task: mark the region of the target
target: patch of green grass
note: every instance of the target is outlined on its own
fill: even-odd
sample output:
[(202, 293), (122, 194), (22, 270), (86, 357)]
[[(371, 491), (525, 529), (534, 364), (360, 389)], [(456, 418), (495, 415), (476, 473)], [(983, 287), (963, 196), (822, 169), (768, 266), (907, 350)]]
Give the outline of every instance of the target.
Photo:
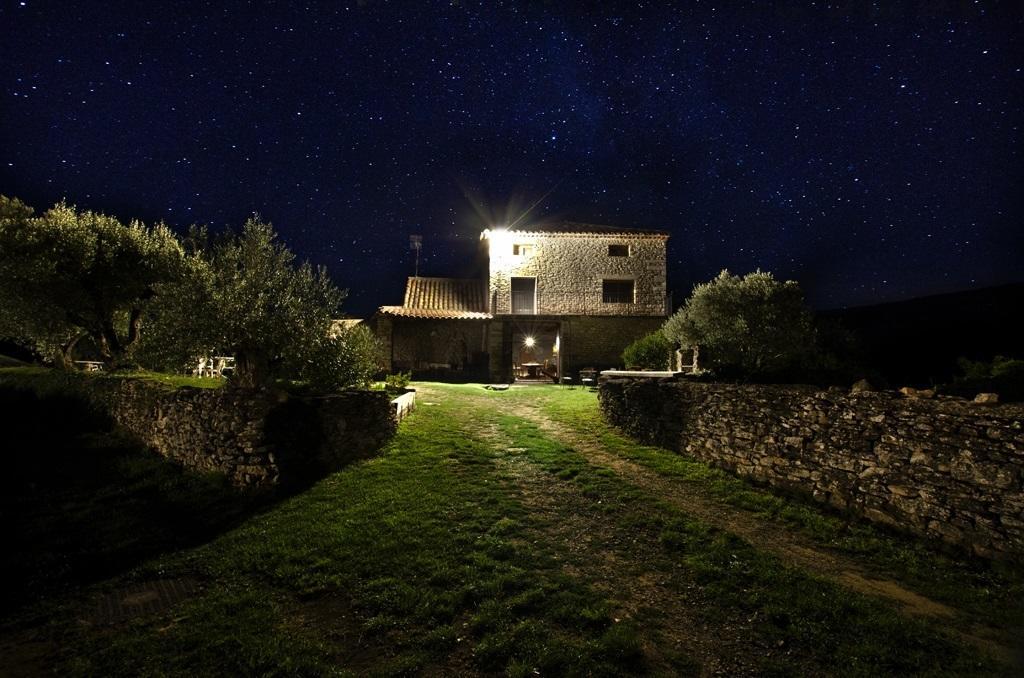
[(61, 391), (66, 390), (76, 383), (74, 380), (84, 373), (55, 370), (35, 365), (24, 365), (24, 366), (0, 368), (0, 384), (45, 391)]
[[(995, 668), (971, 649), (952, 641), (927, 623), (901, 616), (886, 604), (782, 564), (776, 557), (758, 550), (733, 535), (712, 528), (590, 464), (580, 454), (543, 434), (536, 426), (510, 415), (493, 415), (503, 431), (511, 437), (512, 444), (549, 473), (579, 485), (585, 495), (600, 501), (609, 521), (616, 521), (624, 534), (641, 535), (658, 542), (674, 557), (662, 562), (647, 562), (647, 566), (659, 569), (665, 578), (675, 578), (679, 562), (719, 606), (759, 620), (752, 628), (764, 646), (795, 648), (832, 672), (848, 675), (893, 674), (928, 672), (962, 675)], [(487, 418), (487, 409), (471, 411), (474, 417)]]
[[(4, 547), (0, 553), (0, 613), (13, 610), (32, 600), (55, 595), (102, 578), (115, 575), (158, 554), (201, 543), (238, 523), (243, 516), (264, 505), (264, 498), (240, 494), (220, 475), (189, 473), (136, 444), (107, 433), (95, 432), (82, 435), (18, 437), (8, 443), (9, 458), (1, 487), (0, 512), (7, 527)], [(0, 417), (7, 432), (18, 431), (18, 423)]]
[(343, 670), (332, 662), (329, 649), (315, 629), (302, 628), (289, 616), (287, 605), (262, 591), (244, 587), (233, 588), (223, 587), (181, 605), (170, 623), (163, 620), (159, 625), (146, 621), (133, 623), (128, 632), (111, 634), (88, 645), (88, 655), (79, 648), (68, 648), (62, 673), (72, 676), (97, 676), (97, 666), (103, 666), (103, 675), (138, 676), (232, 675), (237, 676), (334, 676), (357, 675)]
[(138, 379), (160, 384), (174, 388), (186, 387), (210, 389), (220, 388), (228, 383), (226, 379), (162, 373), (147, 371), (135, 371), (126, 373), (112, 373), (109, 377)]
[[(62, 646), (56, 671), (73, 675), (375, 675), (498, 673), (521, 675), (626, 675), (665, 669), (648, 665), (644, 648), (662, 638), (656, 610), (617, 623), (612, 617), (614, 592), (604, 593), (586, 574), (568, 574), (566, 545), (547, 534), (554, 518), (529, 511), (505, 456), (514, 455), (591, 499), (571, 508), (613, 531), (618, 545), (592, 545), (584, 557), (598, 557), (614, 549), (629, 572), (649, 572), (682, 599), (699, 593), (704, 618), (750, 619), (754, 656), (762, 646), (793, 651), (793, 664), (757, 658), (760, 673), (825, 672), (852, 675), (904, 673), (978, 673), (993, 669), (925, 623), (903, 619), (886, 606), (784, 566), (774, 558), (665, 505), (521, 419), (498, 411), (502, 398), (572, 396), (559, 404), (565, 414), (583, 403), (580, 391), (489, 393), (474, 385), (444, 386), (405, 421), (382, 457), (355, 464), (249, 518), (203, 545), (157, 556), (99, 588), (103, 592), (124, 582), (188, 576), (201, 582), (201, 594), (169, 611), (108, 628), (77, 624), (83, 609), (73, 600), (56, 612), (48, 630)], [(113, 455), (110, 493), (96, 493), (96, 510), (140, 514), (138, 500), (162, 484), (160, 472)], [(111, 541), (145, 529), (148, 517), (135, 526), (117, 523), (112, 516), (71, 504), (70, 513), (112, 525)], [(179, 516), (217, 515), (218, 503), (172, 491), (183, 502), (172, 511)], [(699, 674), (700, 666), (668, 640), (660, 655), (677, 674)], [(491, 425), (510, 441), (508, 450), (483, 435)], [(632, 544), (641, 544), (650, 560), (635, 564)], [(123, 485), (123, 509), (115, 502), (117, 484)]]
[[(80, 674), (121, 675), (147, 671), (148, 666), (167, 666), (168, 675), (187, 674), (189, 668), (223, 676), (271, 665), (275, 657), (286, 667), (300, 649), (312, 672), (331, 657), (323, 638), (331, 633), (330, 621), (307, 634), (289, 631), (315, 602), (339, 597), (351, 603), (350, 615), (358, 619), (359, 633), (379, 646), (371, 666), (352, 668), (358, 673), (399, 674), (443, 665), (463, 646), (473, 648), (462, 660), (476, 670), (516, 672), (516, 667), (539, 667), (547, 674), (620, 675), (636, 660), (624, 632), (608, 633), (613, 626), (604, 597), (581, 582), (562, 575), (546, 543), (534, 544), (523, 537), (528, 515), (492, 462), (496, 452), (455, 425), (461, 415), (460, 404), (449, 401), (411, 414), (383, 457), (359, 464), (333, 475), (203, 547), (153, 561), (132, 577), (188, 575), (205, 580), (207, 593), (186, 608), (188, 630), (168, 639), (161, 620), (143, 621), (109, 634), (74, 632), (72, 668)], [(251, 610), (252, 620), (234, 628), (226, 624), (222, 607), (239, 590), (267, 603)], [(294, 643), (260, 645), (269, 629), (285, 629)], [(188, 644), (187, 659), (169, 657)], [(232, 652), (223, 652), (225, 634), (232, 638)], [(306, 671), (297, 665), (287, 676)]]
[(68, 371), (38, 366), (25, 365), (13, 367), (0, 367), (0, 383), (28, 388), (41, 392), (69, 392), (76, 387), (94, 380), (98, 382), (128, 379), (136, 379), (158, 384), (172, 388), (186, 387), (201, 388), (219, 388), (227, 383), (225, 379), (170, 374), (140, 370), (124, 372), (94, 372)]
[(5, 472), (0, 478), (0, 514), (7, 529), (4, 547), (0, 552), (0, 611), (9, 612), (31, 600), (55, 596), (72, 588), (117, 574), (157, 554), (201, 543), (239, 522), (243, 516), (264, 505), (266, 498), (239, 494), (221, 475), (188, 473), (132, 439), (112, 431), (110, 421), (82, 387), (95, 382), (95, 377), (35, 367), (0, 369), (0, 429), (5, 433)]
[(824, 546), (854, 557), (868, 569), (900, 580), (914, 590), (994, 626), (1011, 629), (1024, 627), (1024, 571), (1019, 564), (987, 561), (944, 553), (917, 539), (895, 534), (867, 523), (849, 520), (805, 499), (772, 492), (686, 455), (661, 448), (643, 445), (622, 434), (606, 423), (601, 415), (596, 394), (582, 389), (563, 389), (552, 387), (509, 392), (509, 397), (537, 406), (556, 422), (613, 453), (733, 506), (786, 525)]

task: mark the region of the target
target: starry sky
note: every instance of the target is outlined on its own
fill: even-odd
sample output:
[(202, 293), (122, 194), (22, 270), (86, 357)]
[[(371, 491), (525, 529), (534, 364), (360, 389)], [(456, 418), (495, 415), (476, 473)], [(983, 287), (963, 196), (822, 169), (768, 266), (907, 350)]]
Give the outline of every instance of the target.
[(238, 226), (254, 211), (271, 221), (298, 256), (326, 266), (339, 285), (351, 291), (344, 310), (362, 317), (381, 304), (398, 303), (413, 266), (408, 235), (423, 235), (422, 275), (468, 274), (482, 229), (523, 215), (669, 230), (669, 284), (679, 304), (693, 286), (725, 268), (740, 274), (759, 268), (801, 282), (812, 306), (830, 309), (1023, 280), (1021, 148), (1024, 10), (1019, 2), (688, 3), (687, 10), (666, 8), (666, 3), (472, 2), (64, 2), (0, 0), (0, 190), (42, 209), (63, 198), (81, 207), (185, 228), (192, 223)]

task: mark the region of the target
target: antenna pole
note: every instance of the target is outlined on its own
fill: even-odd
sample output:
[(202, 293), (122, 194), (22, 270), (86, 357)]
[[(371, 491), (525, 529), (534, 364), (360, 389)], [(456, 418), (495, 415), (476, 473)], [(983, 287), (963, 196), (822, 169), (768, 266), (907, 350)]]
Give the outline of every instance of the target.
[(410, 235), (410, 248), (415, 251), (415, 269), (414, 277), (418, 277), (418, 270), (420, 254), (422, 247), (422, 236), (418, 235)]

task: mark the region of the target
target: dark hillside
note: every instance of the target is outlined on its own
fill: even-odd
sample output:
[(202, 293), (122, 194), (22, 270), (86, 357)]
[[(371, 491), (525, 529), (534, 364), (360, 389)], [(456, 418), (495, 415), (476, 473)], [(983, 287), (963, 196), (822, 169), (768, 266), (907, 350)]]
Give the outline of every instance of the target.
[(891, 386), (924, 385), (949, 381), (956, 371), (956, 359), (961, 356), (976, 360), (989, 360), (997, 355), (1024, 358), (1024, 284), (1016, 283), (997, 287), (924, 297), (901, 302), (826, 311), (819, 314), (822, 318), (837, 320), (857, 336), (867, 365), (889, 380)]

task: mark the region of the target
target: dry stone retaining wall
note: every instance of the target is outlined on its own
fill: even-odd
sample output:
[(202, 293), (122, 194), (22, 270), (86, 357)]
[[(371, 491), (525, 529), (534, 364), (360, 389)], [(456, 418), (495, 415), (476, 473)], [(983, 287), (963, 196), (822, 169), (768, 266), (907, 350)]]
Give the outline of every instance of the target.
[(114, 423), (166, 457), (193, 470), (223, 472), (234, 485), (242, 487), (267, 487), (330, 471), (378, 451), (395, 432), (395, 412), (386, 393), (357, 391), (327, 396), (297, 396), (263, 390), (178, 388), (171, 390), (140, 380), (126, 379), (100, 397)]
[(28, 408), (27, 412), (55, 418), (54, 428), (75, 435), (81, 431), (108, 430), (112, 425), (133, 436), (168, 459), (195, 471), (223, 473), (237, 487), (256, 488), (303, 482), (378, 452), (396, 430), (397, 412), (387, 392), (352, 391), (328, 396), (300, 396), (266, 390), (174, 388), (143, 379), (84, 375), (53, 370), (16, 371), (0, 370), (0, 389), (5, 397)]
[(683, 452), (756, 481), (796, 491), (843, 510), (906, 531), (970, 549), (979, 555), (1017, 559), (1024, 557), (1024, 405), (984, 405), (953, 398), (925, 399), (904, 397), (894, 392), (851, 393), (800, 386), (734, 385), (667, 380), (611, 378), (600, 382), (600, 403), (607, 419), (636, 438)]

